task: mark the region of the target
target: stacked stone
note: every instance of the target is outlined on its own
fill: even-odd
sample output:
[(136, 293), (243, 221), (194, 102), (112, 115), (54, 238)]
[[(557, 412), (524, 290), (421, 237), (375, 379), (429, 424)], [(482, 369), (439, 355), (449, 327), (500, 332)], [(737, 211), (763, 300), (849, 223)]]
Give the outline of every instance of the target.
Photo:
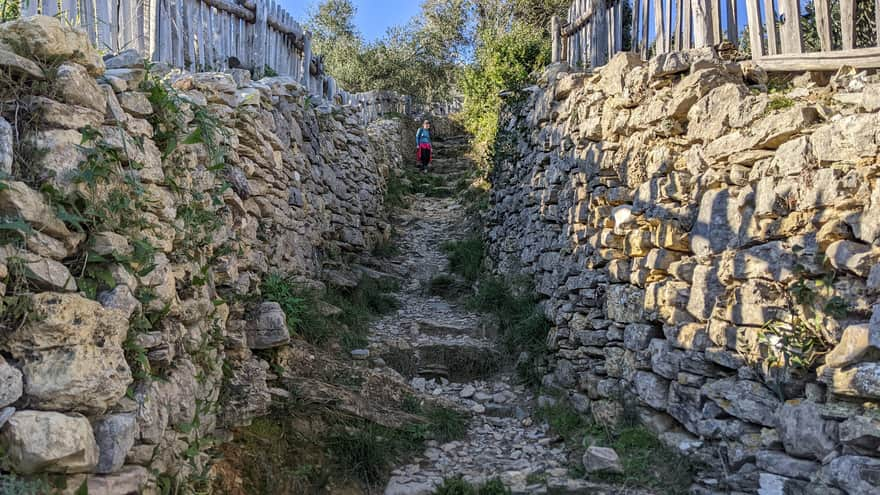
[[(0, 297), (24, 294), (32, 316), (0, 335), (0, 412), (0, 448), (5, 454), (4, 468), (22, 475), (48, 473), (67, 474), (71, 493), (85, 481), (91, 494), (155, 493), (157, 474), (183, 479), (205, 468), (210, 438), (223, 438), (223, 431), (266, 412), (270, 400), (269, 365), (251, 351), (289, 344), (289, 334), (281, 308), (271, 302), (251, 309), (241, 296), (258, 293), (261, 278), (272, 272), (301, 275), (305, 284), (321, 276), (323, 252), (367, 250), (390, 233), (382, 208), (386, 179), (400, 164), (400, 128), (396, 122), (380, 121), (364, 128), (354, 110), (325, 103), (316, 107), (296, 80), (281, 77), (252, 81), (246, 71), (193, 74), (174, 72), (163, 74), (181, 96), (174, 103), (190, 132), (195, 128), (195, 111), (206, 111), (218, 124), (211, 132), (218, 144), (211, 150), (203, 140), (180, 140), (174, 150), (159, 149), (156, 122), (162, 122), (149, 96), (148, 69), (135, 51), (101, 59), (84, 33), (53, 18), (38, 16), (0, 24), (0, 69), (29, 96), (17, 103), (27, 119), (14, 112), (0, 116), (0, 219), (27, 223), (25, 242), (0, 245)], [(116, 231), (80, 232), (61, 219), (57, 199), (85, 187), (76, 177), (98, 142), (105, 152), (117, 154), (121, 173), (142, 188), (143, 208), (126, 211), (126, 223)], [(102, 268), (115, 286), (91, 300), (70, 269), (85, 255), (103, 257)], [(186, 256), (194, 240), (184, 210), (193, 204), (205, 208), (220, 224), (209, 240), (198, 240), (197, 257)], [(152, 269), (135, 274), (120, 261), (131, 256), (140, 241), (156, 249)], [(138, 349), (153, 370), (162, 370), (161, 379), (131, 373)], [(144, 309), (161, 316), (148, 331), (136, 330), (129, 324)], [(16, 163), (14, 151), (31, 148), (27, 163)], [(144, 304), (133, 295), (145, 288), (155, 297)], [(14, 273), (26, 273), (28, 291), (19, 285)], [(218, 167), (217, 149), (225, 152)]]
[[(707, 474), (698, 493), (876, 493), (880, 488), (880, 419), (876, 412), (880, 395), (880, 175), (877, 132), (880, 127), (880, 78), (844, 67), (834, 76), (808, 73), (793, 80), (793, 88), (777, 96), (766, 92), (767, 75), (751, 63), (723, 61), (710, 49), (664, 54), (644, 63), (634, 54), (620, 53), (595, 73), (570, 73), (564, 65), (550, 66), (523, 105), (506, 109), (499, 138), (515, 141), (515, 151), (496, 165), (489, 226), (490, 251), (499, 271), (531, 274), (555, 327), (549, 337), (551, 357), (544, 385), (566, 390), (574, 406), (600, 421), (614, 423), (631, 409), (669, 445), (718, 467), (717, 477)], [(801, 315), (790, 293), (800, 282), (811, 287), (823, 276), (834, 299), (848, 303), (845, 317), (816, 306), (817, 327), (831, 347), (814, 372), (802, 373), (770, 359), (781, 347), (767, 327)]]

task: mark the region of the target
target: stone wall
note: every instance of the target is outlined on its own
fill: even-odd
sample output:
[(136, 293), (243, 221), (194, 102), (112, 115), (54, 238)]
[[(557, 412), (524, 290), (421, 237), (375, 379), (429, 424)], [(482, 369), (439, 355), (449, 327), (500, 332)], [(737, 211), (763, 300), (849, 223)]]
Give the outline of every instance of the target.
[(578, 410), (608, 424), (632, 411), (666, 443), (707, 463), (715, 473), (704, 473), (698, 493), (878, 493), (880, 489), (880, 300), (880, 166), (877, 161), (880, 127), (880, 77), (843, 68), (838, 74), (803, 74), (792, 79), (785, 90), (767, 92), (768, 76), (750, 62), (733, 63), (706, 50), (664, 55), (643, 64), (634, 54), (620, 54), (595, 73), (570, 73), (561, 65), (549, 67), (538, 83), (510, 101), (502, 118), (488, 231), (491, 254), (498, 272), (530, 274), (555, 326), (547, 341), (551, 351), (543, 385), (563, 391)]
[(163, 74), (166, 85), (144, 68), (143, 61), (131, 51), (103, 61), (82, 33), (44, 16), (0, 24), (0, 93), (4, 94), (0, 122), (0, 363), (0, 475), (64, 474), (71, 493), (86, 480), (91, 494), (154, 493), (158, 478), (199, 479), (210, 457), (204, 452), (230, 429), (266, 412), (270, 400), (269, 365), (252, 351), (286, 345), (290, 339), (283, 312), (276, 303), (260, 303), (259, 289), (262, 277), (274, 272), (301, 276), (303, 284), (320, 285), (319, 279), (347, 280), (331, 260), (341, 253), (367, 250), (391, 234), (382, 206), (387, 178), (413, 146), (398, 121), (381, 120), (364, 127), (352, 109), (325, 104), (315, 107), (297, 81), (281, 77), (251, 81), (248, 72)]

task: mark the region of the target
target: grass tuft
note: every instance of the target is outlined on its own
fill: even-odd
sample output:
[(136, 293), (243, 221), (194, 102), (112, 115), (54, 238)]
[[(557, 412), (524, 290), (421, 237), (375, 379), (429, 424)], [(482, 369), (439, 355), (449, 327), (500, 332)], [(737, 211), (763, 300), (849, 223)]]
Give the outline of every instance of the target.
[(500, 479), (495, 478), (483, 484), (476, 485), (466, 481), (459, 476), (452, 478), (447, 478), (444, 482), (434, 493), (434, 495), (511, 495), (511, 490), (506, 487)]
[(597, 424), (589, 417), (579, 413), (563, 400), (553, 405), (540, 408), (537, 412), (536, 416), (549, 424), (552, 431), (564, 439), (566, 444), (572, 451), (573, 473), (583, 475), (583, 468), (579, 459), (587, 446), (596, 445), (613, 448), (618, 454), (624, 470), (623, 474), (607, 473), (597, 473), (590, 476), (594, 479), (629, 487), (638, 487), (652, 490), (664, 495), (687, 494), (695, 473), (695, 466), (685, 458), (663, 445), (655, 435), (641, 425), (626, 422), (611, 428)]
[[(279, 274), (271, 274), (264, 278), (261, 285), (261, 293), (264, 300), (276, 302), (281, 306), (287, 318), (287, 323), (291, 332), (316, 345), (322, 345), (336, 338), (346, 351), (366, 347), (369, 323), (378, 316), (397, 309), (399, 305), (398, 301), (387, 292), (397, 289), (394, 285), (365, 278), (354, 289), (330, 289), (324, 294), (302, 287), (291, 277)], [(325, 316), (320, 310), (322, 300), (341, 309), (342, 313), (335, 316)]]
[(477, 280), (482, 272), (483, 261), (485, 254), (485, 249), (482, 239), (478, 237), (473, 237), (468, 239), (460, 241), (453, 241), (447, 242), (442, 245), (442, 249), (446, 254), (450, 263), (450, 270), (462, 276), (467, 280), (472, 282)]

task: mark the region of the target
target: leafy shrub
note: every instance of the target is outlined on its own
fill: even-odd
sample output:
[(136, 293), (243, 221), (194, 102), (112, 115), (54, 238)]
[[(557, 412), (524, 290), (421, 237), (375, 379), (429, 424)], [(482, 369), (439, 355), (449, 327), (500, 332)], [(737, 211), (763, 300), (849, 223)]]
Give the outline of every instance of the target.
[(475, 53), (476, 63), (464, 70), (462, 81), (462, 89), (464, 96), (463, 121), (466, 129), (473, 137), (475, 143), (486, 150), (492, 150), (498, 130), (498, 120), (502, 102), (499, 93), (504, 90), (517, 90), (529, 83), (531, 72), (545, 68), (550, 59), (550, 48), (549, 39), (541, 32), (525, 24), (515, 21), (508, 30), (485, 28), (480, 31), (479, 35), (481, 42)]

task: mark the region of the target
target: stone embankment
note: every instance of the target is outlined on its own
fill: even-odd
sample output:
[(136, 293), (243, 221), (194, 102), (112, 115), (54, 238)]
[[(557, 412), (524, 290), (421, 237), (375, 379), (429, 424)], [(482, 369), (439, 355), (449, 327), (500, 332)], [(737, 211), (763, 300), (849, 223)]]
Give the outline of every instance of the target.
[(880, 77), (845, 68), (835, 75), (810, 73), (789, 79), (782, 91), (767, 91), (768, 76), (749, 62), (729, 62), (707, 50), (663, 55), (645, 63), (632, 54), (620, 54), (595, 73), (571, 73), (563, 66), (551, 66), (538, 83), (510, 101), (502, 123), (489, 222), (490, 250), (498, 272), (529, 274), (555, 327), (548, 341), (551, 351), (543, 385), (566, 393), (574, 406), (604, 423), (613, 424), (632, 411), (667, 444), (716, 469), (718, 475), (704, 477), (696, 493), (765, 493), (868, 494), (880, 492), (880, 304), (880, 137)]
[(84, 34), (49, 17), (34, 17), (0, 24), (0, 326), (0, 445), (7, 473), (65, 475), (71, 493), (85, 482), (90, 494), (157, 493), (159, 481), (199, 479), (209, 462), (208, 450), (232, 428), (265, 413), (275, 390), (268, 383), (277, 371), (253, 351), (286, 346), (291, 336), (278, 303), (258, 303), (261, 280), (271, 272), (300, 275), (305, 285), (336, 278), (341, 267), (327, 261), (333, 254), (367, 250), (390, 235), (383, 207), (386, 179), (402, 158), (400, 123), (384, 120), (363, 127), (353, 109), (315, 103), (295, 80), (281, 77), (252, 81), (247, 71), (231, 70), (226, 73), (154, 73), (134, 51), (101, 59)]

